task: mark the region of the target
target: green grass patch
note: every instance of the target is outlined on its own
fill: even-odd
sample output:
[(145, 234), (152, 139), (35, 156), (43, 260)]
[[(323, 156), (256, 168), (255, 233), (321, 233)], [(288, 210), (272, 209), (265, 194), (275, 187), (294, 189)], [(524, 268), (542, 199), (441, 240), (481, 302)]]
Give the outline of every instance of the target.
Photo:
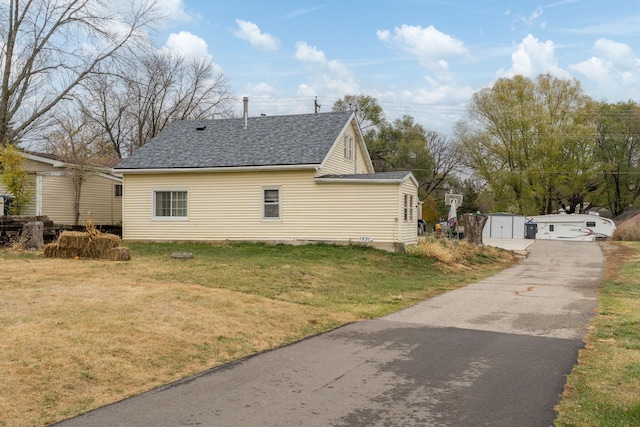
[(580, 352), (579, 360), (568, 379), (562, 399), (557, 407), (558, 415), (555, 426), (640, 426), (640, 251), (640, 243), (636, 242), (607, 246), (607, 276), (602, 286), (599, 311), (591, 324), (592, 330), (588, 336), (585, 349)]
[[(213, 245), (202, 243), (144, 243), (132, 242), (127, 244), (135, 257), (152, 260), (159, 270), (150, 277), (159, 281), (176, 281), (246, 293), (281, 301), (324, 308), (335, 311), (352, 313), (362, 318), (377, 317), (418, 302), (438, 293), (486, 276), (501, 267), (486, 268), (497, 259), (492, 255), (477, 257), (478, 265), (483, 265), (483, 269), (466, 269), (456, 272), (444, 271), (430, 258), (413, 255), (391, 253), (365, 247), (345, 247), (321, 244), (303, 246), (236, 243)], [(185, 251), (193, 253), (193, 259), (174, 259), (169, 256), (176, 251)]]

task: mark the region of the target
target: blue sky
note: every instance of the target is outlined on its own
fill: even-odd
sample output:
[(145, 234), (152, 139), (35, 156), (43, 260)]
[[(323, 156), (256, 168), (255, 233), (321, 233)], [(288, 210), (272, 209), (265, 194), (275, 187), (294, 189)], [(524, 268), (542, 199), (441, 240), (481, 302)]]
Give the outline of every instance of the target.
[(556, 1), (430, 0), (298, 0), (259, 1), (249, 0), (159, 0), (170, 18), (154, 36), (157, 45), (187, 56), (207, 58), (223, 71), (234, 94), (238, 97), (236, 114), (241, 115), (243, 95), (249, 97), (250, 115), (311, 113), (316, 95), (322, 112), (330, 111), (334, 102), (347, 94), (367, 94), (377, 98), (390, 121), (407, 113), (428, 129), (450, 134), (454, 124), (464, 113), (465, 106), (473, 93), (494, 83), (497, 78), (521, 74), (532, 78), (546, 72), (561, 78), (577, 78), (582, 84), (586, 94), (597, 100), (615, 102), (633, 99), (640, 102), (640, 0), (560, 0)]

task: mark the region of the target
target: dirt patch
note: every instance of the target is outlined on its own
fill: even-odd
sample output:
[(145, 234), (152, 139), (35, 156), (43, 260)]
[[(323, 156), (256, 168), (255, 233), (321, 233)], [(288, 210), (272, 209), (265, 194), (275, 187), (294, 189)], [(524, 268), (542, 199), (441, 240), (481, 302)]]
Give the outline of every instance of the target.
[(600, 247), (606, 259), (606, 265), (604, 273), (604, 280), (616, 280), (619, 276), (620, 266), (629, 260), (637, 256), (634, 250), (621, 242), (609, 241), (600, 242)]

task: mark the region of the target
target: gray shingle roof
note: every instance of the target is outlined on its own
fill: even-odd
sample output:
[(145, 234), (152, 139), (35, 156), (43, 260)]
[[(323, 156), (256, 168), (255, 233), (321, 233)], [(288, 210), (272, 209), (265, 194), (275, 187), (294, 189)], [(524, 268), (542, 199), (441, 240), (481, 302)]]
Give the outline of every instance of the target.
[(116, 169), (209, 168), (320, 164), (325, 157), (352, 115), (351, 111), (314, 114), (252, 117), (248, 118), (248, 125), (246, 130), (244, 118), (175, 122), (119, 164)]

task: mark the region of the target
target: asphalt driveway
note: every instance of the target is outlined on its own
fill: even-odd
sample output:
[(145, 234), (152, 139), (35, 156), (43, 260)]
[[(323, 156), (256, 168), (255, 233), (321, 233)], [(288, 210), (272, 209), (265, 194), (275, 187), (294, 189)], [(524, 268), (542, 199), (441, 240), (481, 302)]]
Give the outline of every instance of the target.
[(550, 426), (555, 418), (554, 408), (583, 341), (588, 321), (597, 306), (597, 288), (603, 278), (604, 258), (596, 242), (536, 241), (529, 249), (531, 254), (516, 266), (481, 282), (450, 292), (384, 318), (355, 323), (283, 348), (258, 355), (99, 409), (59, 424), (64, 426), (364, 426)]

